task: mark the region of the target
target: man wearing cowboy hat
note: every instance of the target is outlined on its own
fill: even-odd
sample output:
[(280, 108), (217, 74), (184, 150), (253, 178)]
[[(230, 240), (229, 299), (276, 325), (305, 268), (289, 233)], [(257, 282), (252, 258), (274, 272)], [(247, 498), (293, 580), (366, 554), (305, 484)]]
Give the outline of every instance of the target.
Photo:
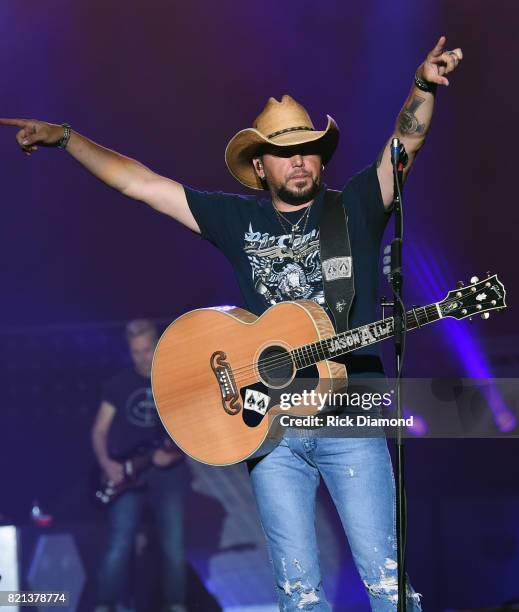
[[(253, 125), (233, 136), (224, 154), (230, 172), (241, 183), (253, 189), (268, 190), (268, 198), (196, 191), (155, 173), (135, 161), (104, 148), (63, 125), (20, 119), (4, 119), (0, 123), (19, 127), (17, 142), (28, 156), (40, 145), (64, 148), (99, 179), (130, 197), (144, 202), (175, 219), (213, 243), (227, 255), (236, 272), (246, 307), (257, 315), (278, 301), (308, 298), (323, 304), (323, 281), (319, 250), (319, 222), (325, 191), (321, 183), (322, 171), (338, 144), (339, 129), (330, 116), (325, 130), (316, 131), (305, 109), (288, 95), (278, 101), (271, 97)], [(314, 522), (315, 494), (321, 475), (324, 479), (338, 510), (373, 610), (394, 610), (397, 598), (394, 521), (394, 489), (392, 467), (384, 438), (327, 438), (304, 430), (296, 437), (285, 437), (269, 455), (249, 464), (252, 485), (272, 560), (281, 610), (331, 610), (322, 587)], [(376, 162), (350, 180), (342, 192), (355, 272), (355, 296), (350, 313), (351, 328), (375, 320), (378, 260), (380, 242), (393, 198), (393, 181), (389, 142)], [(417, 71), (411, 91), (397, 119), (394, 134), (404, 143), (408, 156), (407, 174), (430, 126), (437, 85), (449, 85), (446, 75), (455, 70), (463, 55), (460, 49), (446, 52), (443, 35)], [(365, 351), (350, 370), (350, 375), (383, 375), (378, 353)], [(420, 610), (419, 597), (408, 583), (407, 610)]]

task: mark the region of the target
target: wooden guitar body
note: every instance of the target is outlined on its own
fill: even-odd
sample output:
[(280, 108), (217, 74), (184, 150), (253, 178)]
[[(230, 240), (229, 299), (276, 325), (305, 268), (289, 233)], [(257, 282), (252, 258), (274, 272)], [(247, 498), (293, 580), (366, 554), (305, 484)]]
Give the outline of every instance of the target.
[[(192, 311), (178, 318), (163, 332), (156, 349), (152, 371), (152, 385), (154, 397), (162, 422), (172, 438), (181, 449), (196, 460), (215, 465), (233, 464), (257, 452), (267, 435), (273, 416), (283, 412), (279, 406), (279, 394), (292, 392), (302, 380), (313, 379), (312, 384), (303, 386), (306, 390), (333, 391), (331, 384), (342, 387), (346, 384), (346, 366), (325, 360), (297, 371), (288, 351), (335, 334), (331, 321), (323, 309), (310, 299), (296, 302), (283, 302), (271, 307), (260, 318), (240, 308), (211, 308)], [(316, 412), (315, 407), (308, 406), (297, 413), (308, 414)]]
[[(324, 310), (312, 300), (302, 300), (295, 302), (283, 302), (271, 307), (259, 318), (239, 308), (216, 308), (195, 310), (177, 319), (166, 329), (157, 346), (152, 369), (152, 388), (162, 422), (172, 438), (185, 453), (202, 462), (217, 465), (226, 465), (268, 452), (279, 437), (278, 416), (287, 407), (292, 414), (314, 414), (320, 406), (313, 405), (307, 394), (313, 390), (321, 394), (345, 391), (347, 381), (346, 367), (330, 360), (394, 336), (394, 319), (390, 317), (335, 334), (331, 321)], [(405, 325), (407, 332), (447, 317), (461, 320), (478, 314), (487, 319), (491, 311), (499, 311), (506, 307), (504, 287), (496, 275), (487, 274), (484, 279), (472, 278), (468, 286), (459, 285), (441, 301), (412, 309), (405, 313)], [(304, 400), (296, 409), (295, 399), (287, 399), (293, 394), (303, 394)]]

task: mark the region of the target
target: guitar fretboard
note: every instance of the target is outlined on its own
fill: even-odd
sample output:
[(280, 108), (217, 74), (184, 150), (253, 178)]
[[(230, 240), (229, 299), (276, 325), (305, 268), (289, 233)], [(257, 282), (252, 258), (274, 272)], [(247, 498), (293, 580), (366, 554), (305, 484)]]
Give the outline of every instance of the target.
[[(308, 367), (324, 360), (340, 356), (355, 350), (384, 340), (394, 335), (394, 317), (389, 317), (382, 320), (359, 327), (316, 342), (293, 349), (291, 354), (297, 369)], [(438, 304), (434, 303), (427, 306), (414, 308), (405, 313), (405, 326), (408, 331), (418, 328), (443, 318)]]

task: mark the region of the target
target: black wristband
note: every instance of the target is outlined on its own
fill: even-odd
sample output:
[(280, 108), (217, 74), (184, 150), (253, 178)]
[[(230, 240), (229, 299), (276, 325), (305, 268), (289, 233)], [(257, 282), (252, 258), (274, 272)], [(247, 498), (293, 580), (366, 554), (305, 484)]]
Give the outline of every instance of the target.
[(435, 94), (437, 89), (437, 84), (432, 82), (426, 81), (418, 77), (418, 76), (415, 72), (414, 82), (415, 80), (415, 86), (422, 91)]
[(60, 125), (64, 128), (64, 133), (62, 137), (55, 145), (57, 148), (61, 149), (65, 149), (70, 139), (71, 131), (71, 127), (68, 123), (64, 123)]

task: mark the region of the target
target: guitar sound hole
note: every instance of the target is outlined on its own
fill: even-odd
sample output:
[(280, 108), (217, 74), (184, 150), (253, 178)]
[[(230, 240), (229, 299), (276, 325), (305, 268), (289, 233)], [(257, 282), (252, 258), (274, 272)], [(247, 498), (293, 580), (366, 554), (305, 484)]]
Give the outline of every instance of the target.
[(258, 362), (258, 366), (259, 372), (264, 382), (270, 386), (279, 387), (286, 383), (292, 378), (294, 371), (294, 365), (288, 350), (279, 346), (270, 346), (261, 352)]

